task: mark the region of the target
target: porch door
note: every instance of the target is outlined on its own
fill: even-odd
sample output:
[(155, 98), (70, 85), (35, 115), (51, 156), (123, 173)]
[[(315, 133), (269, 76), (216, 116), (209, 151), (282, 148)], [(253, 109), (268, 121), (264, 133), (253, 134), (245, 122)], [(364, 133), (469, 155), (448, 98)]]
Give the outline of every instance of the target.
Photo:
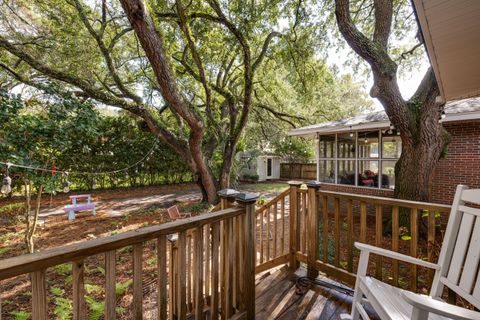
[(272, 165), (273, 161), (272, 158), (267, 158), (267, 169), (266, 167), (267, 171), (266, 176), (267, 179), (271, 179), (272, 177)]

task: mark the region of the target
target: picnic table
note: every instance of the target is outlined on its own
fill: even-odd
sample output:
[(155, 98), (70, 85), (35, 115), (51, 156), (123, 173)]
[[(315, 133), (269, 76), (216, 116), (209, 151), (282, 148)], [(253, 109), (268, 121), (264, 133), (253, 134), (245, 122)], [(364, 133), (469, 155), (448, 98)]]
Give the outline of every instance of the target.
[[(64, 206), (64, 210), (67, 214), (68, 212), (68, 220), (74, 220), (75, 218), (75, 212), (83, 211), (92, 210), (93, 215), (96, 215), (96, 211), (95, 204), (96, 203), (92, 202), (92, 198), (90, 194), (84, 194), (80, 195), (73, 195), (69, 197), (72, 203), (72, 204)], [(77, 201), (82, 199), (87, 199), (87, 202), (80, 202), (80, 203)]]

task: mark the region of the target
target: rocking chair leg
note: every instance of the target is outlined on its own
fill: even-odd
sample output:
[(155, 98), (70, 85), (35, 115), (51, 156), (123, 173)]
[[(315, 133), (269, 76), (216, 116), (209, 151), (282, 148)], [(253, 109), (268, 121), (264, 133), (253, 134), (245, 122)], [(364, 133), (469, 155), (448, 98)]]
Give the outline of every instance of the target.
[[(354, 296), (352, 302), (352, 306), (351, 319), (355, 320), (359, 320), (361, 314), (363, 310), (359, 310), (359, 308), (362, 308), (361, 305), (363, 294), (360, 287), (360, 282), (358, 278), (357, 278), (355, 286), (355, 291)], [(357, 274), (357, 276), (365, 276), (367, 271), (369, 256), (369, 251), (361, 251)]]

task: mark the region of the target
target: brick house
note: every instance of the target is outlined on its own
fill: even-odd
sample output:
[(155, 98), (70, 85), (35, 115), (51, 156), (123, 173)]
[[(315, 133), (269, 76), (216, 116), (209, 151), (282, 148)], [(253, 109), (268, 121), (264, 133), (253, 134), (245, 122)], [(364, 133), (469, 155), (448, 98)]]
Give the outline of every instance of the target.
[[(316, 140), (316, 179), (324, 183), (323, 188), (328, 190), (391, 197), (395, 186), (394, 168), (397, 160), (400, 156), (402, 147), (398, 131), (391, 125), (384, 110), (343, 120), (322, 123), (295, 129), (290, 131), (287, 135), (308, 138)], [(432, 202), (451, 204), (456, 185), (465, 184), (471, 187), (480, 187), (480, 97), (449, 102), (445, 106), (441, 121), (446, 129), (451, 135), (451, 141), (446, 151), (446, 155), (439, 162), (433, 176), (432, 187)], [(310, 178), (301, 176), (284, 178)]]

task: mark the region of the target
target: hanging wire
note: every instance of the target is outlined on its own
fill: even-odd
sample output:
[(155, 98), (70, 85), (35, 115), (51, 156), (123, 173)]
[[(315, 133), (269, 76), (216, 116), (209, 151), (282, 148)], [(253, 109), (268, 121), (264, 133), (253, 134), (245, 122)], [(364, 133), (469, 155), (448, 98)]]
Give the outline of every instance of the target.
[[(90, 172), (70, 171), (54, 169), (56, 173), (70, 175), (87, 175), (94, 176), (112, 174), (123, 172), (128, 170), (132, 168), (145, 161), (154, 151), (157, 146), (157, 142), (155, 142), (150, 150), (138, 161), (133, 164), (121, 169), (111, 171), (99, 172)], [(46, 168), (36, 167), (18, 164), (13, 163), (9, 162), (4, 162), (0, 161), (0, 163), (8, 167), (14, 167), (26, 169), (31, 170), (47, 172), (51, 172), (53, 170), (50, 168)]]

